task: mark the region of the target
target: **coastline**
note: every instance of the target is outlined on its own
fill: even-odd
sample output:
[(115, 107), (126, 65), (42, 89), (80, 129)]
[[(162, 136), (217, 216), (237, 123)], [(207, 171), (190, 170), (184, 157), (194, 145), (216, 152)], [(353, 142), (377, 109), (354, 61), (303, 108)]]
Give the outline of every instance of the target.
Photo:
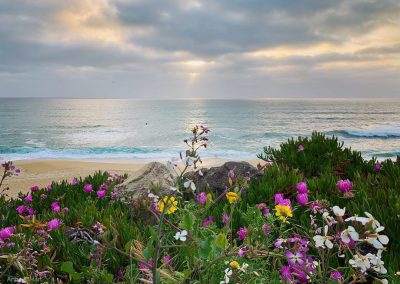
[[(132, 177), (138, 174), (143, 167), (154, 160), (165, 164), (166, 160), (148, 159), (113, 160), (73, 160), (55, 159), (53, 160), (40, 159), (36, 160), (23, 160), (15, 161), (14, 165), (18, 167), (21, 171), (20, 175), (8, 179), (4, 186), (10, 186), (10, 190), (6, 193), (11, 197), (17, 197), (19, 192), (27, 193), (32, 185), (37, 185), (43, 188), (53, 181), (71, 180), (75, 177), (85, 177), (92, 174), (98, 170), (107, 171), (111, 173), (123, 174), (125, 173)], [(201, 166), (204, 168), (219, 166), (232, 159), (205, 159)], [(245, 160), (253, 165), (257, 165), (261, 160)]]

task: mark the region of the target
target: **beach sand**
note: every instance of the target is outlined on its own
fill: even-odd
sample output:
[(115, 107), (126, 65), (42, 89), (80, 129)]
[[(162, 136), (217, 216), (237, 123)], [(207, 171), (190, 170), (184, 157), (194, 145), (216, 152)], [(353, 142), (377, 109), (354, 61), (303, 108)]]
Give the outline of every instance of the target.
[[(123, 174), (126, 173), (131, 177), (137, 175), (140, 169), (153, 160), (138, 159), (134, 160), (25, 160), (13, 162), (17, 167), (21, 169), (21, 175), (8, 178), (4, 184), (11, 189), (6, 193), (11, 197), (16, 197), (19, 192), (27, 193), (32, 185), (38, 185), (42, 187), (46, 186), (53, 181), (59, 181), (66, 180), (70, 181), (75, 177), (85, 177), (92, 174), (98, 170), (107, 171), (111, 173)], [(205, 168), (221, 165), (228, 160), (216, 159), (207, 159), (201, 166)], [(250, 163), (255, 165), (260, 162), (255, 160), (251, 160)], [(166, 161), (160, 161), (164, 163)]]

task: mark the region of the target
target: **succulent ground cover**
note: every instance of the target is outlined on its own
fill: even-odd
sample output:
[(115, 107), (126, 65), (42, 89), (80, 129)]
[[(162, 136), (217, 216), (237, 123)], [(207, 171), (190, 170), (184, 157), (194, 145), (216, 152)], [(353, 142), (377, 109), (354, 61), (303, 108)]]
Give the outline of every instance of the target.
[[(251, 283), (398, 283), (400, 266), (400, 159), (393, 161), (364, 160), (359, 152), (344, 147), (336, 138), (314, 132), (310, 138), (299, 137), (282, 144), (278, 150), (267, 147), (259, 157), (266, 162), (258, 166), (258, 173), (240, 176), (232, 169), (225, 178), (227, 188), (222, 192), (207, 188), (201, 191), (195, 185), (202, 174), (200, 153), (207, 147), (209, 129), (196, 125), (189, 138), (183, 140), (188, 149), (166, 164), (171, 172), (165, 177), (174, 183), (167, 195), (159, 196), (156, 186), (148, 189), (148, 195), (140, 202), (130, 202), (122, 186), (126, 177), (99, 171), (91, 176), (50, 184), (44, 189), (33, 185), (30, 192), (13, 199), (6, 198), (7, 189), (1, 190), (0, 205), (0, 283)], [(21, 173), (11, 162), (3, 163), (3, 180)], [(140, 218), (134, 213), (140, 210), (148, 218)]]

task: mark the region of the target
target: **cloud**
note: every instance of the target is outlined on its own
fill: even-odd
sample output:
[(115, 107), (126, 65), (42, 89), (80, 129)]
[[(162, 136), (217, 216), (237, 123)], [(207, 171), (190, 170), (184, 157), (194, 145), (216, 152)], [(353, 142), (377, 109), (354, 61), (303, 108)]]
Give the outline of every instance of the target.
[[(374, 96), (376, 90), (381, 88), (386, 96), (397, 96), (400, 79), (400, 2), (393, 0), (292, 1), (286, 0), (220, 0), (73, 0), (63, 1), (41, 0), (16, 0), (12, 1), (0, 0), (0, 96), (57, 95), (46, 90), (47, 78), (52, 78), (52, 89), (56, 89), (55, 83), (71, 85), (63, 91), (63, 95), (68, 96), (68, 91), (80, 96), (108, 96), (141, 97), (152, 96), (165, 98), (195, 96), (218, 97), (275, 96), (326, 96), (334, 94), (325, 89), (340, 84), (358, 92), (350, 92), (352, 96)], [(375, 78), (374, 87), (367, 88)]]

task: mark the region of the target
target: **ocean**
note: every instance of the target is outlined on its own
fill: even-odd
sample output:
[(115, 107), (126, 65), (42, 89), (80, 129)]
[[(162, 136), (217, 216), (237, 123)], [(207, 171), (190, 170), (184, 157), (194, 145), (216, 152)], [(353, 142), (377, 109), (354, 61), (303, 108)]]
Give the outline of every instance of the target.
[(164, 160), (175, 156), (184, 148), (183, 139), (189, 136), (190, 130), (195, 124), (203, 124), (211, 129), (209, 147), (201, 153), (203, 157), (219, 158), (239, 160), (244, 159), (255, 159), (265, 146), (277, 147), (281, 143), (294, 136), (309, 136), (313, 130), (336, 136), (348, 146), (360, 151), (367, 158), (374, 156), (380, 159), (393, 158), (400, 154), (400, 101), (386, 100), (200, 100), (167, 100), (163, 101), (118, 99), (56, 99), (0, 98), (0, 160), (40, 159), (147, 159)]

